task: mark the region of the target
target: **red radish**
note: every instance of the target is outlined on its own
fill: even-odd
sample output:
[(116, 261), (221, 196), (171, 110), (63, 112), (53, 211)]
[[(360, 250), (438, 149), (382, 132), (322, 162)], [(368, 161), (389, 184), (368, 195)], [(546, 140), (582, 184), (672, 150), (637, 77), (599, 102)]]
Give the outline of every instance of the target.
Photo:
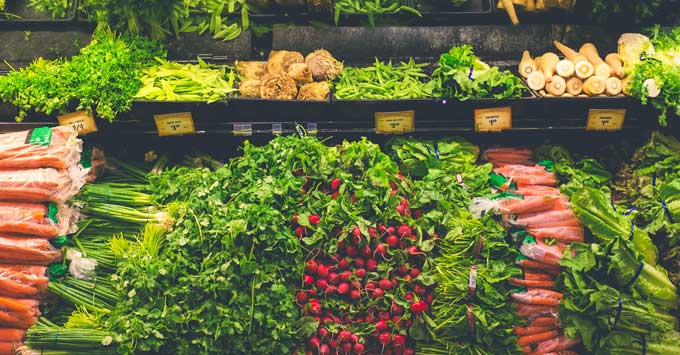
[(408, 268), (407, 266), (402, 264), (397, 269), (397, 270), (400, 275), (404, 275), (408, 272)]
[(361, 255), (364, 257), (370, 257), (372, 252), (372, 251), (369, 245), (366, 245), (361, 248)]
[(305, 274), (303, 277), (303, 280), (304, 284), (308, 286), (313, 284), (315, 281), (314, 277), (313, 277), (310, 275)]
[(342, 182), (339, 178), (333, 178), (335, 179), (331, 180), (330, 186), (332, 190), (338, 190)]
[(308, 260), (306, 264), (306, 266), (305, 271), (309, 273), (316, 273), (318, 265), (314, 260)]
[(388, 326), (387, 321), (380, 319), (382, 320), (378, 320), (375, 324), (376, 330), (380, 332), (386, 331), (388, 328)]
[(362, 234), (360, 228), (357, 226), (355, 226), (352, 231), (352, 236), (355, 238), (360, 238)]
[(398, 246), (399, 242), (399, 238), (394, 235), (390, 235), (386, 238), (386, 242), (391, 248), (395, 248)]
[(365, 267), (365, 261), (363, 259), (359, 258), (358, 258), (354, 260), (354, 266), (357, 268), (361, 268)]
[(440, 236), (438, 233), (434, 233), (433, 236), (434, 239), (438, 239)]
[(417, 268), (413, 268), (410, 273), (411, 277), (415, 278), (419, 276), (420, 272), (421, 271)]
[(360, 269), (356, 269), (355, 274), (358, 278), (363, 279), (366, 275), (366, 270), (362, 268), (358, 268)]
[(313, 225), (313, 226), (317, 225), (320, 221), (320, 217), (319, 216), (315, 214), (311, 214), (308, 219), (309, 219), (309, 223)]
[(328, 286), (324, 291), (327, 296), (329, 296), (336, 292), (337, 290), (335, 286)]
[(341, 342), (348, 341), (352, 333), (347, 330), (341, 330), (338, 336), (338, 341)]
[(375, 319), (372, 315), (367, 315), (365, 318), (365, 322), (368, 323), (372, 323)]
[(353, 350), (355, 354), (359, 355), (364, 353), (365, 349), (363, 344), (359, 343), (355, 343), (353, 347)]
[(408, 301), (410, 301), (414, 299), (414, 297), (412, 293), (408, 293), (405, 295), (405, 299)]
[(373, 227), (369, 227), (368, 230), (369, 235), (372, 237), (377, 237), (378, 234), (376, 229)]
[(304, 231), (303, 227), (300, 226), (295, 229), (295, 231), (297, 236), (299, 237), (303, 237), (304, 235)]
[(328, 345), (329, 345), (331, 349), (336, 349), (337, 345), (335, 341), (336, 340), (331, 339), (328, 341)]
[(374, 259), (368, 259), (366, 263), (366, 268), (370, 271), (376, 271), (378, 266), (378, 262)]
[(307, 192), (308, 191), (304, 188), (301, 188), (300, 191), (302, 195), (305, 195)]
[(415, 353), (414, 349), (410, 348), (406, 348), (403, 355), (414, 355)]
[(334, 199), (335, 199), (339, 197), (339, 193), (340, 192), (336, 191), (332, 193), (331, 198)]
[(343, 295), (350, 291), (350, 287), (349, 283), (345, 282), (344, 282), (340, 284), (339, 284), (337, 288), (339, 294)]
[(318, 276), (323, 278), (328, 277), (329, 273), (329, 269), (328, 266), (321, 264), (319, 264), (317, 268), (317, 274)]
[(401, 318), (401, 316), (396, 315), (392, 317), (392, 321), (393, 325), (397, 328), (402, 328), (404, 322)]
[(425, 287), (422, 285), (417, 283), (415, 284), (414, 285), (414, 293), (419, 296), (421, 296), (421, 297), (425, 295), (427, 291)]
[(301, 290), (296, 292), (296, 298), (297, 302), (301, 304), (305, 304), (308, 300), (309, 299), (308, 294), (304, 291)]
[(423, 214), (421, 210), (418, 209), (414, 211), (414, 216), (416, 219), (421, 218)]
[(388, 332), (381, 332), (379, 336), (379, 341), (382, 345), (386, 346), (390, 344), (392, 340), (392, 335)]
[(424, 301), (418, 301), (413, 303), (412, 303), (410, 307), (411, 312), (415, 314), (419, 314), (423, 312), (427, 311), (428, 307), (427, 303)]
[(319, 350), (319, 355), (330, 355), (330, 349), (328, 345), (324, 344), (323, 344), (318, 348)]
[(349, 256), (353, 258), (357, 257), (358, 255), (358, 250), (353, 246), (347, 246), (345, 249), (345, 253)]
[(340, 278), (338, 274), (334, 272), (330, 272), (328, 278), (328, 282), (333, 285), (337, 285), (340, 281)]
[(410, 282), (412, 278), (411, 276), (407, 274), (408, 275), (403, 276), (404, 281), (408, 283), (409, 282)]
[(393, 346), (395, 349), (403, 349), (405, 346), (405, 338), (400, 334), (395, 334), (394, 337), (393, 342)]
[(322, 338), (322, 339), (329, 335), (327, 334), (329, 333), (327, 329), (323, 327), (319, 327), (318, 332), (317, 331), (318, 336)]
[(292, 220), (294, 224), (298, 224), (299, 215), (297, 213), (295, 214), (294, 215)]
[(417, 255), (422, 254), (417, 246), (413, 245), (414, 246), (409, 246), (406, 251), (410, 256), (414, 256)]
[(338, 264), (338, 268), (344, 270), (344, 269), (348, 269), (350, 267), (351, 263), (349, 258), (343, 258), (339, 260)]
[(350, 298), (353, 300), (359, 300), (361, 295), (359, 290), (351, 290), (350, 293)]
[(381, 233), (385, 233), (387, 231), (387, 227), (386, 227), (382, 224), (378, 226), (378, 231)]
[(399, 205), (395, 207), (395, 209), (399, 214), (403, 216), (405, 213), (406, 209), (403, 205)]
[(382, 289), (378, 288), (372, 291), (372, 297), (375, 298), (379, 298), (384, 296), (384, 291)]
[(350, 337), (350, 342), (355, 343), (357, 343), (359, 341), (359, 337), (355, 334), (351, 334)]
[(321, 305), (318, 300), (314, 299), (313, 298), (310, 302), (310, 312), (315, 315), (319, 315), (321, 312)]
[(428, 293), (425, 299), (426, 303), (429, 305), (431, 305), (433, 301), (433, 295), (430, 293), (429, 295)]
[(387, 291), (385, 290), (389, 290), (392, 288), (392, 284), (390, 280), (386, 279), (381, 279), (378, 284), (381, 289)]
[(312, 289), (307, 290), (307, 294), (311, 297), (312, 296), (316, 296), (317, 292), (316, 293), (316, 289), (312, 288)]
[(391, 349), (387, 349), (383, 351), (382, 355), (401, 355), (399, 354), (394, 354), (393, 350)]
[(396, 279), (392, 279), (391, 281), (390, 279), (393, 288), (397, 288), (399, 284), (399, 283)]
[(299, 177), (303, 175), (304, 173), (302, 169), (298, 169), (293, 172), (294, 176)]
[(389, 235), (390, 234), (394, 234), (396, 230), (395, 229), (394, 227), (388, 227), (387, 231)]
[(407, 208), (408, 206), (408, 200), (404, 197), (402, 197), (400, 201), (400, 205), (402, 205)]
[(318, 349), (321, 343), (319, 338), (315, 336), (312, 336), (309, 340), (309, 346), (312, 348), (316, 348)]
[[(378, 243), (375, 248), (375, 254), (383, 258), (386, 258), (387, 253), (385, 244), (379, 243)], [(391, 236), (395, 238), (397, 237)], [(389, 241), (389, 236), (388, 239)]]
[(353, 347), (352, 343), (347, 342), (342, 345), (342, 351), (346, 354), (350, 354), (352, 351)]
[(340, 240), (339, 242), (338, 240), (338, 249), (340, 250), (344, 250), (346, 246), (346, 245), (344, 240)]
[(339, 276), (342, 281), (346, 281), (351, 277), (352, 273), (352, 272), (348, 270), (341, 272), (340, 276)]
[(376, 287), (377, 286), (373, 283), (367, 283), (365, 287), (368, 290), (374, 290)]
[(398, 228), (397, 233), (400, 237), (402, 237), (412, 234), (412, 231), (410, 227), (406, 225), (402, 225)]
[(390, 320), (391, 318), (391, 317), (390, 313), (386, 311), (381, 311), (383, 312), (379, 312), (378, 317), (379, 319), (386, 320)]
[(403, 308), (399, 305), (393, 302), (392, 302), (391, 306), (391, 310), (392, 314), (396, 315), (400, 315), (403, 314)]
[(316, 287), (320, 289), (321, 290), (326, 290), (328, 287), (329, 286), (327, 280), (323, 279), (320, 279), (316, 281)]

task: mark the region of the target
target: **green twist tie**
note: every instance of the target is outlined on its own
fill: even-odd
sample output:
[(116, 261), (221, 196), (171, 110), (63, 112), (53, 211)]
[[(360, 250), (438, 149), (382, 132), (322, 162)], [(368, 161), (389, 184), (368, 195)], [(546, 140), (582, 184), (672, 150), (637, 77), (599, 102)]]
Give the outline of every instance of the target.
[(527, 291), (528, 289), (525, 287), (516, 287), (511, 290), (511, 292), (516, 293), (522, 293)]
[(84, 147), (81, 155), (81, 159), (80, 162), (83, 168), (90, 168), (92, 167), (91, 160), (93, 149), (92, 147)]
[(524, 256), (526, 255), (520, 254), (519, 254), (516, 259), (516, 263), (517, 262), (524, 260), (528, 260), (528, 257)]
[(538, 165), (540, 165), (544, 167), (546, 171), (551, 172), (553, 172), (555, 163), (553, 161), (549, 160), (544, 160), (538, 163)]
[[(491, 174), (490, 172), (489, 183), (494, 187), (500, 189), (502, 189), (503, 185), (510, 179), (500, 174), (497, 174), (492, 172)], [(517, 185), (513, 182), (508, 186), (507, 187), (511, 190), (515, 190), (517, 189)]]
[(532, 244), (536, 244), (536, 241), (534, 237), (530, 235), (528, 235), (524, 238), (523, 243)]
[(58, 206), (54, 203), (51, 202), (47, 204), (48, 215), (48, 219), (49, 219), (55, 223), (55, 225), (58, 224), (58, 220), (57, 216), (58, 212)]
[(60, 236), (50, 240), (50, 242), (55, 248), (59, 249), (68, 244), (69, 244), (70, 240), (67, 236)]
[(68, 268), (67, 266), (61, 263), (56, 263), (58, 264), (53, 264), (49, 266), (48, 270), (49, 272), (49, 280), (54, 281), (65, 276), (67, 272)]

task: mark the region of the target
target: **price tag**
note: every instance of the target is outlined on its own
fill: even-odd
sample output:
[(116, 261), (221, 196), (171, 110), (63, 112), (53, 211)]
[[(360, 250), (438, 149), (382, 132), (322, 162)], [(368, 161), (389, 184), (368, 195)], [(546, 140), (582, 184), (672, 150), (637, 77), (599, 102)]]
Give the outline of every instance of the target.
[(63, 115), (57, 117), (58, 121), (61, 126), (68, 126), (72, 128), (77, 131), (79, 135), (84, 135), (98, 131), (94, 118), (91, 112), (83, 111), (79, 111)]
[(283, 128), (281, 123), (273, 123), (272, 126), (272, 134), (275, 135), (281, 135), (283, 132)]
[(318, 128), (317, 123), (313, 123), (309, 122), (311, 123), (307, 123), (307, 134), (312, 135), (317, 135), (318, 133)]
[(235, 136), (252, 136), (253, 133), (252, 128), (252, 124), (242, 123), (234, 123), (233, 128), (233, 132)]
[(414, 115), (415, 113), (412, 109), (411, 111), (389, 112), (375, 112), (375, 125), (376, 133), (381, 134), (394, 134), (405, 133), (414, 131)]
[(191, 134), (197, 133), (196, 131), (192, 115), (190, 112), (184, 112), (180, 113), (174, 113), (170, 114), (154, 115), (154, 119), (159, 136), (167, 136)]
[(625, 109), (590, 109), (589, 112), (586, 126), (586, 130), (592, 130), (613, 131), (620, 130), (622, 127), (625, 119), (626, 111)]
[(474, 109), (474, 116), (475, 132), (498, 132), (512, 128), (512, 108), (508, 106), (509, 107), (504, 107), (480, 109)]

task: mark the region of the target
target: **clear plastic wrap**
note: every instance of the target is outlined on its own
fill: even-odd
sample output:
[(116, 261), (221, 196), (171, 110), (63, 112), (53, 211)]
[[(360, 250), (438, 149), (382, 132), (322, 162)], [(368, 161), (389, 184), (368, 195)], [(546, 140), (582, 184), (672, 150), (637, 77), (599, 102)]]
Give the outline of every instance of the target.
[(103, 150), (96, 147), (91, 147), (93, 148), (88, 148), (83, 151), (83, 155), (81, 161), (81, 165), (85, 168), (89, 168), (89, 171), (86, 180), (87, 183), (91, 183), (95, 181), (102, 173), (105, 169), (107, 162), (106, 157)]
[(63, 203), (75, 196), (86, 182), (86, 177), (89, 170), (78, 165), (65, 170), (59, 170), (51, 168), (47, 168), (24, 170), (4, 170), (0, 171), (0, 200), (5, 201), (48, 202)]
[(50, 203), (46, 204), (40, 203), (16, 202), (4, 202), (0, 201), (0, 233), (9, 233), (24, 234), (37, 237), (51, 238), (76, 232), (77, 228), (76, 222), (79, 220), (79, 213), (66, 205)]
[(499, 212), (503, 214), (520, 214), (542, 212), (552, 210), (561, 210), (570, 209), (571, 207), (566, 196), (561, 196), (526, 196), (522, 199), (514, 198), (503, 199), (500, 205)]
[(525, 241), (520, 247), (520, 252), (525, 256), (533, 260), (541, 262), (546, 264), (553, 265), (558, 265), (563, 256), (563, 250), (557, 246), (550, 246), (543, 243), (539, 241), (537, 242), (529, 242)]
[(532, 151), (528, 149), (518, 148), (491, 148), (493, 149), (488, 149), (483, 153), (482, 158), (492, 163), (495, 167), (499, 167), (507, 165), (532, 165), (534, 164)]
[[(49, 281), (48, 277), (46, 276), (47, 268), (43, 266), (0, 265), (0, 296), (6, 297), (32, 299), (38, 299), (45, 295)], [(36, 300), (36, 306), (38, 305)]]
[(31, 238), (4, 234), (0, 234), (0, 259), (4, 263), (8, 264), (27, 265), (33, 265), (46, 266), (52, 263), (60, 260), (62, 255), (61, 251), (52, 246), (47, 239), (37, 238)]
[(533, 185), (554, 186), (557, 184), (557, 178), (554, 173), (546, 171), (544, 167), (540, 165), (531, 166), (517, 165), (507, 165), (501, 167), (495, 168), (494, 172), (509, 178), (519, 186)]
[(0, 169), (23, 169), (46, 168), (65, 169), (79, 164), (82, 147), (82, 141), (77, 138), (77, 132), (66, 126), (52, 127), (44, 127), (18, 132), (0, 134)]
[(19, 328), (26, 329), (35, 323), (41, 314), (39, 310), (39, 304), (37, 300), (23, 299), (18, 299), (6, 297), (0, 297), (0, 327), (5, 328)]
[(504, 216), (504, 222), (512, 226), (523, 227), (528, 229), (541, 228), (566, 227), (580, 227), (582, 226), (579, 220), (577, 219), (572, 210), (563, 210), (543, 212), (534, 213), (530, 213), (519, 216), (515, 219)]

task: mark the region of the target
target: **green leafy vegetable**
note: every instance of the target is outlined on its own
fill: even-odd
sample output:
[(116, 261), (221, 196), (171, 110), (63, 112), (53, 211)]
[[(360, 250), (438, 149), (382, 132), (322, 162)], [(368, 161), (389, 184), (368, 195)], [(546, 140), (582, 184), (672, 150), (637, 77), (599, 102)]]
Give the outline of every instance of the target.
[(417, 64), (412, 58), (407, 62), (394, 66), (391, 62), (386, 63), (376, 60), (372, 66), (363, 68), (345, 67), (336, 84), (334, 84), (336, 97), (340, 99), (412, 99), (432, 97), (432, 86), (422, 81), (428, 78), (422, 68), (427, 64)]

